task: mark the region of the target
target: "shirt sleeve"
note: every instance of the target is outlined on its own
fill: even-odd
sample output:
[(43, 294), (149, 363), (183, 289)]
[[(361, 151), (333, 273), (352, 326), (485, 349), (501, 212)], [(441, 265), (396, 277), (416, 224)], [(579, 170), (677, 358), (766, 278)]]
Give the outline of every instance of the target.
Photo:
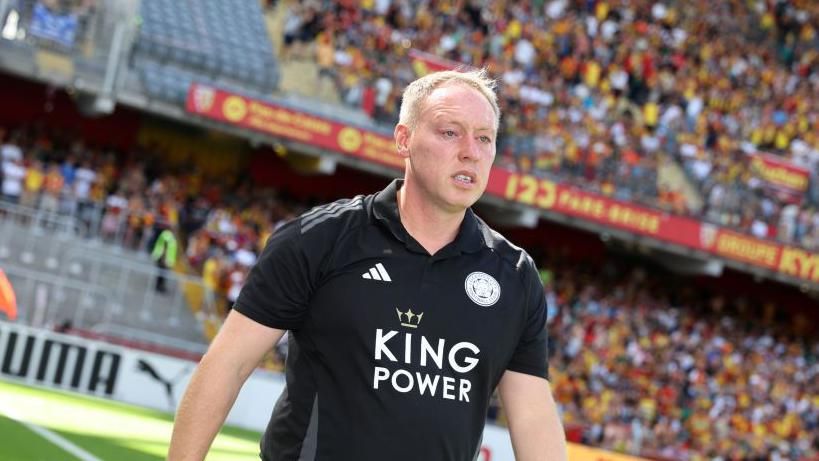
[(546, 323), (547, 316), (545, 295), (543, 287), (538, 277), (534, 264), (530, 261), (523, 269), (525, 273), (524, 278), (525, 282), (526, 296), (525, 316), (522, 333), (514, 353), (507, 367), (508, 370), (537, 376), (548, 379), (548, 351)]
[(308, 305), (314, 289), (318, 271), (317, 262), (309, 257), (305, 248), (304, 236), (300, 230), (299, 220), (293, 220), (283, 226), (269, 238), (257, 262), (252, 268), (244, 285), (234, 305), (234, 309), (259, 323), (269, 327), (287, 330), (296, 330), (301, 327), (307, 314)]

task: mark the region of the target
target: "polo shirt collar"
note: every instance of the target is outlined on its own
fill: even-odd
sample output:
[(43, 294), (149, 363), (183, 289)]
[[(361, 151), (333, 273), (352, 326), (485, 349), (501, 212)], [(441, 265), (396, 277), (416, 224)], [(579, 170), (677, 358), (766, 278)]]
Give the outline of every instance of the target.
[[(404, 181), (400, 179), (395, 179), (383, 190), (377, 193), (373, 202), (373, 215), (376, 221), (382, 225), (398, 240), (404, 243), (410, 250), (427, 253), (425, 249), (408, 233), (401, 222), (397, 202), (397, 192), (403, 185)], [(435, 256), (445, 256), (453, 254), (476, 252), (487, 246), (481, 228), (482, 224), (470, 207), (466, 212), (455, 240), (440, 250)]]

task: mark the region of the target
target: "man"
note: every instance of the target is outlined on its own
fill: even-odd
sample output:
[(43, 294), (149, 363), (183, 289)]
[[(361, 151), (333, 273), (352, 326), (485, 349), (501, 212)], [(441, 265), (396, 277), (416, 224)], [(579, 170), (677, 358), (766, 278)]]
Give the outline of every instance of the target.
[(176, 264), (177, 252), (178, 244), (174, 233), (170, 226), (163, 223), (156, 227), (159, 232), (153, 247), (151, 255), (156, 264), (158, 270), (155, 283), (155, 291), (162, 294), (167, 293), (167, 281), (168, 271), (173, 269)]
[(499, 116), (495, 93), (483, 72), (460, 73), (448, 71), (428, 75), (407, 86), (394, 135), (399, 155), (405, 158), (405, 177), (375, 195), (343, 200), (311, 210), (272, 235), (228, 318), (193, 377), (178, 412), (169, 454), (170, 461), (202, 460), (243, 383), (265, 353), (289, 330), (289, 350), (286, 368), (286, 390), (279, 399), (261, 444), (262, 460), (469, 460), (477, 458), (490, 395), (497, 386), (507, 414), (513, 446), (518, 460), (566, 460), (565, 439), (547, 379), (544, 293), (531, 257), (480, 222), (470, 209), (485, 190), (494, 155)]
[(7, 160), (2, 163), (3, 180), (2, 185), (2, 197), (8, 202), (15, 205), (19, 203), (27, 170), (20, 158), (12, 158), (11, 160)]

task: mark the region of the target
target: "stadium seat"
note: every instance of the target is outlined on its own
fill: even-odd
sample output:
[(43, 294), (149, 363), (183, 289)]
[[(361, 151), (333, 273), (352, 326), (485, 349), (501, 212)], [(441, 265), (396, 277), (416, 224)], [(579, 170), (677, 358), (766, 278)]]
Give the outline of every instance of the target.
[(144, 83), (152, 95), (157, 96), (157, 82), (162, 81), (163, 90), (158, 93), (176, 102), (184, 102), (184, 97), (180, 96), (187, 88), (190, 82), (220, 77), (228, 82), (234, 82), (246, 92), (267, 93), (276, 87), (278, 80), (278, 69), (264, 22), (260, 5), (256, 2), (206, 0), (194, 4), (165, 0), (145, 0), (141, 4), (142, 25), (136, 39), (133, 52), (137, 56), (147, 55), (158, 62), (170, 64), (166, 71), (174, 72), (189, 71), (184, 77), (157, 79), (154, 70), (139, 73), (140, 78), (147, 79)]

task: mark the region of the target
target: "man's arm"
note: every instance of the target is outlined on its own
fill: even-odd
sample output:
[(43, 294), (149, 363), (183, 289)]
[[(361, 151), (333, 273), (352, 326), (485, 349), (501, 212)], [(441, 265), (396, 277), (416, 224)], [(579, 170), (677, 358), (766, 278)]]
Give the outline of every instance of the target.
[(547, 380), (536, 376), (507, 370), (499, 383), (498, 390), (509, 425), (509, 429), (516, 460), (521, 461), (567, 461), (567, 448), (564, 430), (560, 421), (555, 403)]
[(200, 461), (204, 459), (216, 435), (228, 414), (243, 384), (262, 359), (265, 353), (273, 347), (283, 335), (284, 331), (267, 327), (256, 322), (236, 311), (232, 310), (195, 371), (179, 406), (176, 416), (168, 456), (168, 461)]

